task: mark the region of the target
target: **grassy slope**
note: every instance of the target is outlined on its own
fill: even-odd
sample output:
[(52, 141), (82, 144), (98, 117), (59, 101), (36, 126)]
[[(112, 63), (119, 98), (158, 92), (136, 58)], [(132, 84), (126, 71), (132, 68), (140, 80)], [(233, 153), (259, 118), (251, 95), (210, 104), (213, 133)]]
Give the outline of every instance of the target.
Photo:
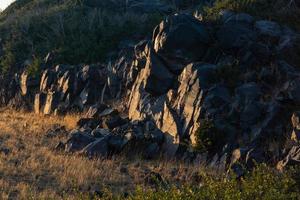
[[(148, 34), (151, 34), (153, 27), (160, 21), (161, 17), (158, 13), (148, 14), (142, 14), (128, 11), (123, 7), (118, 8), (110, 7), (105, 3), (111, 0), (104, 0), (102, 6), (96, 7), (88, 7), (79, 0), (18, 0), (5, 10), (0, 16), (0, 36), (3, 41), (4, 53), (0, 58), (0, 64), (2, 69), (8, 70), (16, 64), (20, 64), (33, 56), (37, 58), (41, 58), (51, 51), (55, 51), (57, 55), (57, 63), (67, 63), (71, 64), (86, 63), (93, 63), (103, 61), (109, 52), (116, 49), (120, 41), (128, 38), (143, 37)], [(123, 2), (125, 1), (119, 0), (114, 2)]]
[[(119, 194), (135, 191), (137, 185), (144, 185), (145, 170), (154, 170), (173, 183), (177, 183), (186, 184), (190, 182), (194, 173), (200, 170), (199, 165), (190, 166), (186, 164), (173, 162), (167, 162), (162, 160), (156, 161), (140, 161), (139, 159), (129, 160), (122, 158), (115, 158), (107, 160), (90, 160), (80, 156), (67, 154), (56, 152), (53, 149), (59, 141), (67, 139), (67, 136), (62, 136), (51, 138), (45, 136), (45, 132), (55, 124), (64, 125), (69, 130), (74, 128), (79, 116), (53, 117), (47, 117), (30, 113), (26, 113), (9, 110), (1, 110), (0, 115), (0, 149), (6, 148), (10, 150), (10, 154), (6, 155), (0, 151), (0, 199), (59, 199), (63, 197), (66, 199), (85, 199), (91, 190), (102, 190), (106, 188), (115, 194)], [(128, 173), (121, 173), (120, 168), (128, 168)], [(176, 175), (172, 174), (176, 171)]]
[[(0, 110), (0, 149), (9, 149), (10, 153), (6, 155), (0, 151), (0, 199), (88, 199), (90, 191), (97, 190), (104, 191), (104, 199), (111, 199), (113, 193), (116, 198), (123, 198), (119, 194), (130, 193), (135, 194), (129, 199), (230, 199), (295, 199), (299, 193), (296, 182), (299, 172), (292, 174), (288, 172), (281, 174), (266, 167), (261, 167), (241, 180), (229, 179), (215, 169), (202, 167), (204, 165), (161, 160), (151, 161), (142, 161), (138, 159), (128, 160), (121, 158), (115, 158), (107, 160), (90, 160), (77, 155), (69, 155), (53, 151), (54, 146), (61, 140), (65, 140), (68, 136), (61, 136), (50, 138), (45, 136), (45, 132), (55, 124), (64, 125), (69, 130), (75, 127), (78, 116), (54, 117), (46, 117), (29, 113), (17, 112), (10, 110)], [(145, 173), (150, 170), (158, 172), (169, 185), (165, 187), (157, 186), (159, 190), (153, 190), (152, 184), (144, 184)], [(121, 168), (126, 168), (128, 172), (121, 172)]]

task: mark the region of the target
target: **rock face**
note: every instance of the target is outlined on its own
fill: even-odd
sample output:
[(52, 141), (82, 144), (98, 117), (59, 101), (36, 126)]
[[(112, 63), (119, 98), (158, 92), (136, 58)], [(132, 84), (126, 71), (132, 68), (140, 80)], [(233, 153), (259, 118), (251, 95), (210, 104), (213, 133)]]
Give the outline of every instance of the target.
[(153, 37), (153, 49), (167, 65), (166, 67), (172, 72), (176, 74), (181, 72), (184, 66), (192, 61), (196, 61), (202, 59), (206, 53), (208, 47), (211, 43), (209, 28), (193, 17), (188, 15), (176, 15), (168, 18), (164, 21), (154, 30)]
[(35, 112), (38, 113), (50, 114), (53, 113), (63, 113), (71, 109), (83, 110), (85, 108), (95, 104), (101, 101), (101, 97), (103, 89), (107, 81), (107, 77), (104, 73), (105, 69), (98, 66), (67, 66), (59, 65), (52, 69), (48, 69), (43, 72), (40, 83), (40, 87), (39, 91), (36, 95), (34, 104)]
[[(153, 158), (162, 152), (172, 156), (179, 154), (191, 158), (197, 153), (189, 153), (192, 147), (199, 145), (201, 150), (206, 152), (209, 159), (216, 163), (226, 160), (226, 156), (233, 157), (230, 166), (237, 167), (236, 161), (241, 161), (251, 166), (256, 162), (265, 162), (276, 163), (286, 157), (281, 163), (284, 167), (290, 160), (298, 162), (300, 129), (298, 108), (300, 104), (300, 70), (289, 63), (290, 59), (285, 56), (287, 52), (293, 51), (298, 34), (288, 28), (271, 21), (259, 20), (245, 13), (235, 13), (224, 10), (217, 25), (203, 21), (186, 14), (178, 14), (167, 18), (156, 27), (151, 39), (142, 41), (118, 58), (116, 62), (101, 66), (86, 65), (72, 66), (60, 65), (44, 70), (37, 85), (25, 72), (15, 77), (10, 86), (17, 95), (12, 99), (18, 103), (24, 98), (30, 100), (31, 95), (35, 93), (34, 108), (37, 113), (52, 114), (76, 110), (87, 111), (85, 117), (78, 122), (78, 128), (66, 142), (59, 144), (68, 152), (79, 152), (90, 157), (106, 157), (124, 150), (133, 151), (140, 147), (142, 155), (146, 158)], [(129, 9), (153, 9), (146, 6), (147, 2), (138, 5), (135, 1), (129, 1)], [(193, 1), (175, 1), (179, 8)], [(121, 104), (120, 112), (106, 104)], [(84, 1), (91, 4), (97, 1)], [(8, 102), (6, 97), (0, 101)], [(237, 157), (234, 152), (239, 152)]]
[[(292, 107), (296, 108), (299, 102), (298, 93), (299, 78), (300, 74), (296, 68), (288, 64), (281, 55), (281, 41), (288, 37), (290, 42), (283, 48), (291, 48), (297, 34), (286, 30), (275, 22), (267, 21), (255, 21), (253, 17), (243, 13), (237, 14), (230, 12), (223, 12), (220, 26), (215, 27), (190, 16), (184, 15), (179, 15), (171, 17), (162, 22), (154, 31), (152, 40), (143, 46), (138, 46), (132, 68), (140, 69), (128, 96), (129, 120), (152, 120), (161, 131), (165, 133), (165, 150), (172, 155), (178, 152), (181, 143), (197, 144), (197, 133), (201, 132), (201, 124), (211, 123), (216, 133), (212, 134), (218, 147), (214, 149), (213, 154), (217, 153), (220, 157), (225, 154), (229, 154), (238, 147), (246, 151), (248, 164), (254, 159), (259, 162), (268, 160), (276, 161), (282, 153), (283, 145), (288, 141), (284, 139), (291, 126), (290, 120)], [(140, 49), (144, 46), (144, 51)]]

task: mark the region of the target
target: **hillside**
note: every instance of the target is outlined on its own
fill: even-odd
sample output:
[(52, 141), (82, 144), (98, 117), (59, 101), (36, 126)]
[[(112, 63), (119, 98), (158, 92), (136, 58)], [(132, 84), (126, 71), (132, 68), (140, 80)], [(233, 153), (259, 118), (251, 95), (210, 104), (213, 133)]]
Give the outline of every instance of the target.
[[(152, 5), (137, 4), (133, 1), (129, 1), (127, 5), (122, 1), (93, 1), (87, 1), (65, 0), (60, 1), (46, 0), (35, 1), (31, 0), (19, 0), (14, 3), (1, 14), (0, 19), (0, 31), (3, 49), (1, 60), (2, 69), (7, 71), (9, 67), (16, 66), (21, 67), (25, 60), (32, 59), (43, 59), (51, 50), (59, 56), (55, 59), (57, 63), (75, 64), (82, 63), (94, 63), (102, 61), (109, 58), (109, 52), (117, 51), (121, 41), (126, 41), (126, 37), (129, 41), (136, 41), (147, 36), (153, 28), (162, 18), (163, 13), (165, 9), (160, 7), (159, 3)], [(145, 13), (139, 7), (146, 10)]]
[(297, 0), (161, 0), (154, 1), (132, 0), (18, 0), (0, 14), (0, 106), (0, 186), (3, 199), (65, 199), (246, 199), (299, 199), (300, 129), (300, 38), (299, 30), (300, 4)]

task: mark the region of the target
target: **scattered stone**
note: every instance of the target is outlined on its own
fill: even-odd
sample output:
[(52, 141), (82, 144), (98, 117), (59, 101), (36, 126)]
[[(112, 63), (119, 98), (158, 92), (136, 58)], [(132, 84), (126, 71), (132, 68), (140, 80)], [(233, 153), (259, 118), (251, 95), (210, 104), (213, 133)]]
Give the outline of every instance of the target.
[(79, 151), (86, 147), (89, 144), (95, 141), (96, 139), (93, 137), (85, 133), (79, 132), (73, 132), (71, 136), (67, 141), (65, 144), (65, 151), (68, 152), (72, 152)]
[(105, 158), (108, 154), (108, 141), (107, 137), (102, 138), (95, 140), (97, 141), (92, 142), (89, 144), (83, 149), (82, 150), (80, 154), (84, 155), (90, 158)]

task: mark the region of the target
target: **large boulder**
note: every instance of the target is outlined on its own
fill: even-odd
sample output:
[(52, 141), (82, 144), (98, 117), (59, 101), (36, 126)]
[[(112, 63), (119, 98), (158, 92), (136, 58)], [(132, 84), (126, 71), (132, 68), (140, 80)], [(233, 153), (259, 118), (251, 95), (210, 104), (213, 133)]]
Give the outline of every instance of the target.
[(88, 134), (84, 132), (79, 132), (81, 131), (74, 130), (70, 137), (65, 144), (65, 151), (68, 152), (74, 152), (79, 151), (83, 149), (89, 144), (95, 141), (95, 138)]
[(94, 157), (101, 158), (105, 158), (107, 156), (108, 152), (108, 141), (107, 137), (102, 137), (104, 138), (97, 139), (96, 141), (92, 142), (89, 144), (83, 149), (82, 148), (81, 154), (82, 154), (89, 157), (90, 158), (96, 158)]
[(208, 48), (211, 43), (211, 39), (208, 26), (204, 24), (196, 18), (186, 15), (181, 14), (181, 15), (170, 16), (158, 26), (155, 28), (153, 35), (153, 44), (155, 52), (160, 55), (169, 68), (173, 73), (180, 73), (185, 65), (193, 61), (197, 61), (201, 60), (204, 56)]

